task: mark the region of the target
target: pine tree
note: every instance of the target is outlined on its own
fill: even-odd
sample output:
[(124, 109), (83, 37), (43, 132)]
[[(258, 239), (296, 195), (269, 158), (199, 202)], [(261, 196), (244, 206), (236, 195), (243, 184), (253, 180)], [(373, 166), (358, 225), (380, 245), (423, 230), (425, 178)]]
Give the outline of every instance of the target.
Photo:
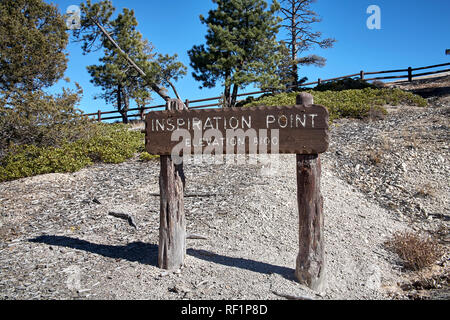
[[(113, 45), (106, 40), (103, 44), (104, 48), (104, 56), (99, 59), (101, 64), (88, 66), (88, 71), (92, 78), (91, 82), (102, 88), (103, 93), (97, 97), (103, 98), (106, 102), (115, 104), (122, 117), (124, 123), (128, 123), (127, 113), (130, 103), (130, 99), (138, 97), (141, 99), (150, 99), (150, 92), (145, 88), (145, 84), (134, 69), (130, 67), (126, 59), (119, 53), (115, 49)], [(142, 39), (142, 35), (136, 30), (137, 22), (133, 10), (129, 10), (125, 8), (117, 18), (111, 22), (112, 30), (111, 32), (116, 42), (134, 61), (145, 69), (150, 67), (149, 61), (155, 58), (150, 44)]]
[(323, 49), (332, 47), (337, 40), (330, 38), (322, 39), (322, 33), (317, 31), (312, 31), (312, 24), (316, 23), (321, 21), (317, 13), (311, 9), (311, 4), (317, 0), (282, 0), (281, 6), (281, 10), (283, 21), (283, 26), (286, 30), (289, 38), (285, 40), (290, 51), (291, 59), (291, 73), (292, 85), (296, 87), (301, 82), (298, 80), (299, 74), (298, 65), (315, 65), (321, 67), (326, 64), (326, 58), (316, 55), (300, 56), (301, 54), (310, 50), (316, 45)]
[(115, 19), (111, 19), (115, 9), (110, 1), (106, 0), (93, 4), (88, 0), (80, 5), (82, 14), (81, 23), (82, 28), (74, 31), (75, 38), (83, 43), (82, 47), (85, 53), (95, 50), (104, 49), (104, 56), (99, 59), (100, 64), (89, 66), (88, 70), (92, 77), (92, 82), (102, 88), (103, 92), (99, 97), (104, 98), (107, 102), (115, 104), (121, 113), (124, 122), (128, 122), (126, 114), (130, 104), (130, 100), (135, 100), (140, 108), (151, 99), (149, 90), (153, 90), (167, 101), (168, 97), (164, 88), (160, 87), (169, 85), (175, 90), (172, 81), (186, 74), (186, 67), (181, 63), (177, 61), (177, 55), (172, 56), (155, 53), (152, 45), (148, 40), (144, 39), (142, 35), (137, 29), (138, 23), (133, 11), (126, 8)]
[(276, 69), (280, 59), (276, 37), (279, 27), (279, 20), (274, 14), (279, 8), (278, 2), (274, 1), (269, 9), (265, 0), (212, 0), (217, 6), (216, 10), (211, 10), (207, 18), (200, 16), (201, 22), (207, 25), (206, 45), (196, 45), (188, 52), (191, 61), (191, 65), (194, 69), (193, 77), (198, 81), (202, 82), (202, 87), (214, 87), (219, 80), (223, 81), (225, 106), (235, 106), (238, 90), (253, 82), (262, 88), (274, 86), (278, 84)]
[(32, 91), (51, 86), (63, 76), (67, 66), (67, 60), (65, 49), (68, 42), (68, 36), (66, 32), (66, 25), (62, 16), (54, 5), (48, 4), (41, 0), (1, 0), (0, 5), (0, 89), (6, 94), (10, 94), (14, 91)]
[(65, 142), (82, 138), (92, 132), (90, 123), (76, 107), (82, 94), (82, 89), (76, 83), (77, 91), (62, 88), (62, 92), (52, 95), (44, 91), (63, 77), (67, 66), (67, 57), (65, 50), (68, 40), (64, 18), (58, 11), (56, 6), (48, 4), (41, 0), (0, 0), (0, 159), (10, 151), (15, 150), (15, 146), (25, 144), (29, 145), (58, 147)]

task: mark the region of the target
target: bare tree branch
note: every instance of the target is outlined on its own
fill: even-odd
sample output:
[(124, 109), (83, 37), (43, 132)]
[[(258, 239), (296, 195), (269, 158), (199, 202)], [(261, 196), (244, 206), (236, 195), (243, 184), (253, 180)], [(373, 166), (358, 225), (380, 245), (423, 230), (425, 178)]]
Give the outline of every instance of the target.
[[(142, 69), (138, 67), (134, 61), (126, 54), (114, 40), (106, 30), (101, 24), (94, 20), (93, 21), (93, 22), (101, 31), (106, 37), (116, 48), (120, 53), (143, 78), (146, 79), (147, 75), (146, 74)], [(151, 88), (162, 98), (166, 101), (167, 101), (171, 98), (165, 93), (165, 89), (158, 86), (157, 84), (153, 83), (148, 83)]]

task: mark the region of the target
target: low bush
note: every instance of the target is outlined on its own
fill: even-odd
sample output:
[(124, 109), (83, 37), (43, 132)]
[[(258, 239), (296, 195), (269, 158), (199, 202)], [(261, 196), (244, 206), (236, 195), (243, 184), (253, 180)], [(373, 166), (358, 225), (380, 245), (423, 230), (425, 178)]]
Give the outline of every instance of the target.
[(403, 260), (405, 268), (412, 270), (417, 271), (434, 264), (437, 260), (441, 258), (444, 252), (441, 246), (437, 241), (430, 238), (425, 238), (410, 232), (401, 232), (395, 234), (392, 239), (386, 242), (385, 244), (387, 248), (397, 254)]
[[(306, 91), (314, 96), (314, 103), (324, 105), (329, 110), (330, 116), (330, 121), (341, 118), (353, 118), (362, 119), (368, 117), (373, 113), (382, 114), (387, 113), (383, 106), (386, 105), (398, 105), (403, 104), (419, 106), (423, 107), (427, 105), (427, 101), (419, 96), (397, 89), (378, 89), (367, 88), (363, 89), (357, 89), (338, 91), (322, 91), (308, 90)], [(243, 107), (258, 106), (272, 106), (295, 105), (298, 92), (291, 92), (289, 93), (283, 93), (275, 95), (263, 97), (257, 100), (247, 104)]]
[(373, 88), (378, 88), (374, 85), (369, 83), (364, 80), (360, 79), (347, 78), (345, 79), (330, 82), (322, 83), (318, 85), (314, 88), (314, 90), (319, 91), (338, 91), (358, 89)]
[(64, 89), (62, 93), (57, 95), (50, 95), (42, 91), (11, 93), (7, 94), (0, 91), (0, 157), (7, 152), (11, 145), (32, 145), (40, 147), (59, 147), (66, 142), (72, 142), (84, 138), (91, 138), (95, 133), (96, 126), (75, 107), (79, 102), (81, 98), (82, 92), (81, 88), (76, 92)]
[(147, 152), (142, 152), (140, 155), (140, 159), (142, 162), (146, 162), (154, 160), (159, 158), (160, 157), (156, 155), (152, 155)]
[(96, 124), (96, 132), (92, 137), (80, 139), (74, 142), (65, 142), (56, 147), (51, 146), (47, 147), (40, 147), (32, 145), (16, 145), (11, 147), (6, 155), (0, 162), (0, 182), (7, 181), (37, 175), (49, 173), (58, 173), (75, 172), (95, 162), (116, 163), (122, 162), (130, 158), (135, 154), (144, 151), (144, 135), (138, 131), (132, 131), (128, 130), (128, 126), (120, 124)]

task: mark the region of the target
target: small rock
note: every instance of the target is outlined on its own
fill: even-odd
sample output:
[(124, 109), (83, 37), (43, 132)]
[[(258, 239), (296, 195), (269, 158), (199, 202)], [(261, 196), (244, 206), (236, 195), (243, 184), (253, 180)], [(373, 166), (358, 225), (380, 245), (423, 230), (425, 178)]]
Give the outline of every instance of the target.
[(179, 284), (178, 284), (173, 287), (174, 288), (169, 288), (169, 292), (177, 293), (179, 294), (184, 293), (188, 293), (192, 291), (192, 290), (188, 288), (183, 285)]

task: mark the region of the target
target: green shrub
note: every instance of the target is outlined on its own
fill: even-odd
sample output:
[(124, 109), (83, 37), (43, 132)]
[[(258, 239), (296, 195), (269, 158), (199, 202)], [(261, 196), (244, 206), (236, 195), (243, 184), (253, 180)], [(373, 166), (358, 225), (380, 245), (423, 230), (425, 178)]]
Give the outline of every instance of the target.
[(376, 86), (369, 83), (364, 80), (360, 79), (347, 78), (341, 80), (323, 83), (320, 84), (315, 87), (314, 90), (319, 91), (339, 91), (356, 89), (375, 88), (376, 88)]
[(58, 147), (41, 147), (30, 145), (13, 146), (5, 157), (0, 161), (0, 182), (12, 180), (41, 174), (75, 172), (95, 162), (116, 163), (122, 162), (130, 158), (135, 154), (144, 150), (144, 135), (137, 131), (132, 131), (128, 130), (128, 126), (120, 124), (96, 124), (96, 132), (93, 137), (80, 139), (74, 142), (64, 142)]
[(87, 154), (91, 160), (95, 162), (116, 163), (120, 163), (132, 157), (135, 153), (144, 151), (144, 136), (141, 132), (128, 130), (128, 126), (121, 124), (100, 124), (100, 133), (88, 140), (82, 140), (77, 143), (81, 143), (86, 150)]
[[(357, 89), (337, 91), (320, 91), (308, 90), (306, 91), (314, 96), (314, 103), (325, 106), (329, 111), (330, 117), (330, 121), (341, 118), (355, 118), (360, 119), (368, 117), (371, 113), (375, 112), (385, 114), (387, 113), (383, 106), (386, 105), (398, 105), (403, 104), (414, 105), (423, 107), (427, 105), (427, 101), (419, 96), (397, 89), (378, 89), (366, 88), (364, 89)], [(245, 107), (265, 105), (266, 106), (272, 106), (295, 105), (298, 92), (290, 92), (264, 97), (245, 105)]]
[(152, 155), (147, 152), (142, 152), (140, 155), (140, 159), (141, 161), (146, 162), (154, 160), (160, 157), (156, 155)]
[(0, 92), (0, 156), (8, 152), (10, 145), (33, 145), (41, 147), (59, 147), (66, 142), (72, 142), (84, 138), (89, 138), (94, 135), (96, 126), (75, 107), (78, 103), (81, 97), (82, 92), (80, 88), (77, 92), (64, 89), (62, 93), (57, 95), (49, 95), (42, 91), (25, 92), (17, 93), (8, 93)]

